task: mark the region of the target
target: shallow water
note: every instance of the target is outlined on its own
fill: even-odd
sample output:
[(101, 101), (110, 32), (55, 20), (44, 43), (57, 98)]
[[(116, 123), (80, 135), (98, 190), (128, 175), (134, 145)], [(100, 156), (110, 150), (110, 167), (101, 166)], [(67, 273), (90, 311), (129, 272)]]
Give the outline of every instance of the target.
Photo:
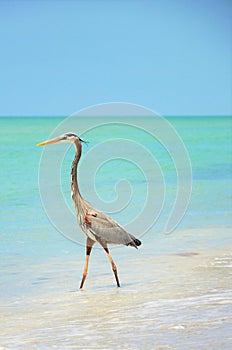
[[(166, 176), (167, 196), (163, 213), (153, 228), (141, 238), (143, 244), (137, 251), (129, 247), (121, 247), (110, 250), (118, 268), (122, 288), (116, 288), (113, 274), (104, 251), (95, 248), (91, 256), (89, 274), (83, 291), (79, 291), (85, 256), (85, 246), (75, 244), (56, 231), (47, 217), (41, 205), (38, 184), (38, 170), (41, 150), (33, 146), (38, 142), (44, 140), (62, 119), (58, 118), (0, 118), (1, 174), (1, 229), (0, 233), (1, 245), (0, 290), (1, 310), (0, 333), (0, 349), (177, 349), (231, 349), (231, 296), (231, 269), (232, 265), (231, 244), (231, 124), (230, 118), (170, 118), (170, 122), (177, 128), (189, 152), (193, 170), (193, 190), (189, 209), (176, 230), (170, 235), (163, 234), (163, 228), (175, 196), (176, 178), (173, 166), (159, 147), (158, 152), (162, 155), (159, 160)], [(108, 164), (98, 175), (96, 182), (97, 191), (105, 196), (104, 201), (111, 200), (115, 195), (114, 187), (119, 174), (118, 167), (123, 176), (123, 168), (134, 179), (136, 192), (126, 209), (115, 214), (120, 223), (124, 224), (133, 213), (139, 212), (140, 199), (144, 189), (144, 179), (125, 163), (116, 165)], [(64, 195), (68, 204), (72, 206), (69, 196), (69, 172), (73, 154), (72, 150), (64, 161), (62, 172)], [(92, 192), (82, 178), (81, 185), (85, 197), (92, 201)], [(104, 138), (105, 133), (87, 135), (94, 145)], [(143, 139), (144, 145), (153, 151), (149, 139)], [(91, 144), (85, 149), (86, 153), (92, 149)]]
[[(25, 270), (20, 277), (29, 285), (30, 293), (22, 292), (5, 301), (2, 306), (1, 319), (1, 334), (0, 343), (3, 349), (109, 349), (182, 349), (188, 347), (192, 349), (229, 349), (231, 344), (232, 307), (231, 278), (232, 255), (230, 249), (226, 248), (208, 253), (202, 250), (172, 251), (162, 256), (151, 255), (147, 244), (140, 252), (122, 249), (114, 250), (113, 254), (118, 265), (122, 288), (116, 288), (109, 264), (102, 251), (96, 249), (91, 257), (90, 270), (84, 291), (78, 291), (78, 284), (81, 276), (83, 264), (79, 261), (56, 261), (52, 263), (31, 266), (27, 272), (31, 279), (26, 279)], [(189, 232), (181, 232), (179, 238), (186, 240)]]

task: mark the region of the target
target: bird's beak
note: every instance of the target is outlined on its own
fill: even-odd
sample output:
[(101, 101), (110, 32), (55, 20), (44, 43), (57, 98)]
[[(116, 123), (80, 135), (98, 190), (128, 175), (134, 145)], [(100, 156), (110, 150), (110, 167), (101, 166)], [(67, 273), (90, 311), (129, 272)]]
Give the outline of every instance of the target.
[(50, 140), (44, 141), (40, 143), (37, 144), (37, 146), (44, 146), (46, 145), (59, 143), (59, 142), (63, 140), (59, 137), (57, 138), (55, 138)]

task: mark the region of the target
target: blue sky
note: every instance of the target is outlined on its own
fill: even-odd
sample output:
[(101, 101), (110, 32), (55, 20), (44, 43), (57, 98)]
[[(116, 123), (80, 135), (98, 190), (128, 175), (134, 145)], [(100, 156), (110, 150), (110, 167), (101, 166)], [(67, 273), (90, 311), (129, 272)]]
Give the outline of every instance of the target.
[(1, 44), (0, 63), (1, 70), (0, 79), (0, 116), (25, 115), (68, 115), (80, 109), (94, 104), (121, 101), (139, 104), (152, 109), (163, 115), (232, 115), (231, 99), (232, 89), (231, 83), (232, 73), (231, 32), (230, 21), (232, 13), (231, 1), (202, 0), (120, 1), (68, 1), (56, 0), (40, 1), (0, 0), (0, 40)]

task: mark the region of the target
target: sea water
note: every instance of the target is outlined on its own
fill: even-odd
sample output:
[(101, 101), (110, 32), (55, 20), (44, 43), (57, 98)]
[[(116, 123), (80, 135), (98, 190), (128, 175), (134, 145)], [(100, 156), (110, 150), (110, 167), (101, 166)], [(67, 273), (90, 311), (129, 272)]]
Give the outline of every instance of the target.
[[(177, 227), (169, 234), (164, 233), (165, 224), (175, 201), (178, 184), (175, 166), (163, 146), (139, 130), (133, 130), (133, 138), (154, 156), (161, 168), (166, 186), (164, 204), (157, 220), (144, 235), (142, 231), (144, 222), (140, 222), (135, 233), (143, 242), (138, 251), (128, 247), (121, 247), (110, 250), (118, 268), (122, 288), (117, 290), (109, 263), (103, 250), (95, 248), (91, 256), (89, 271), (84, 290), (79, 291), (85, 256), (84, 236), (75, 225), (72, 237), (66, 236), (64, 232), (57, 231), (43, 207), (38, 180), (42, 150), (35, 144), (48, 138), (51, 133), (65, 118), (28, 118), (0, 118), (1, 171), (0, 176), (1, 223), (0, 236), (1, 272), (0, 276), (1, 320), (0, 349), (186, 349), (229, 349), (231, 345), (231, 268), (232, 264), (231, 245), (231, 166), (232, 162), (231, 121), (230, 117), (171, 117), (167, 119), (171, 126), (178, 132), (189, 155), (192, 169), (192, 191), (188, 209)], [(143, 169), (136, 167), (135, 161), (131, 162), (125, 148), (118, 146), (120, 157), (108, 159), (115, 149), (113, 143), (106, 144), (101, 150), (101, 157), (105, 151), (108, 161), (103, 162), (96, 148), (105, 138), (127, 140), (130, 129), (123, 129), (104, 119), (94, 117), (95, 126), (103, 123), (107, 126), (88, 131), (83, 136), (90, 144), (83, 144), (83, 160), (80, 164), (80, 186), (83, 196), (104, 211), (110, 208), (109, 213), (123, 225), (139, 216), (143, 208), (142, 198), (147, 189), (146, 171), (150, 172), (149, 165)], [(60, 167), (60, 184), (65, 202), (75, 217), (70, 195), (69, 173), (75, 149), (69, 148)], [(101, 163), (93, 177), (94, 187), (87, 180), (92, 168), (87, 156), (91, 153)], [(129, 200), (116, 185), (120, 179), (128, 180), (126, 187), (130, 193)], [(64, 151), (60, 145), (52, 145), (51, 158)], [(123, 197), (118, 211), (112, 206), (118, 195)], [(52, 183), (47, 181), (47, 196), (53, 198)], [(145, 130), (153, 122), (150, 117), (143, 120)], [(81, 118), (80, 124), (85, 125), (87, 119)], [(149, 210), (146, 221), (151, 221)], [(128, 119), (127, 123), (131, 125), (134, 121)], [(46, 170), (52, 175), (52, 167)], [(156, 182), (156, 174), (151, 174)]]

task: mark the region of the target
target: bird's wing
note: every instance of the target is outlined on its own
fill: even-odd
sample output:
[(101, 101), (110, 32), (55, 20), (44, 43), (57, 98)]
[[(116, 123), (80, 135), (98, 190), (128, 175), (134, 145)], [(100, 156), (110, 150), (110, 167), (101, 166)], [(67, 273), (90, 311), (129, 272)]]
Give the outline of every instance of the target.
[(86, 224), (91, 233), (95, 236), (97, 240), (99, 240), (104, 243), (131, 245), (136, 246), (133, 241), (133, 236), (126, 231), (114, 220), (106, 214), (94, 209), (86, 213), (87, 215)]

